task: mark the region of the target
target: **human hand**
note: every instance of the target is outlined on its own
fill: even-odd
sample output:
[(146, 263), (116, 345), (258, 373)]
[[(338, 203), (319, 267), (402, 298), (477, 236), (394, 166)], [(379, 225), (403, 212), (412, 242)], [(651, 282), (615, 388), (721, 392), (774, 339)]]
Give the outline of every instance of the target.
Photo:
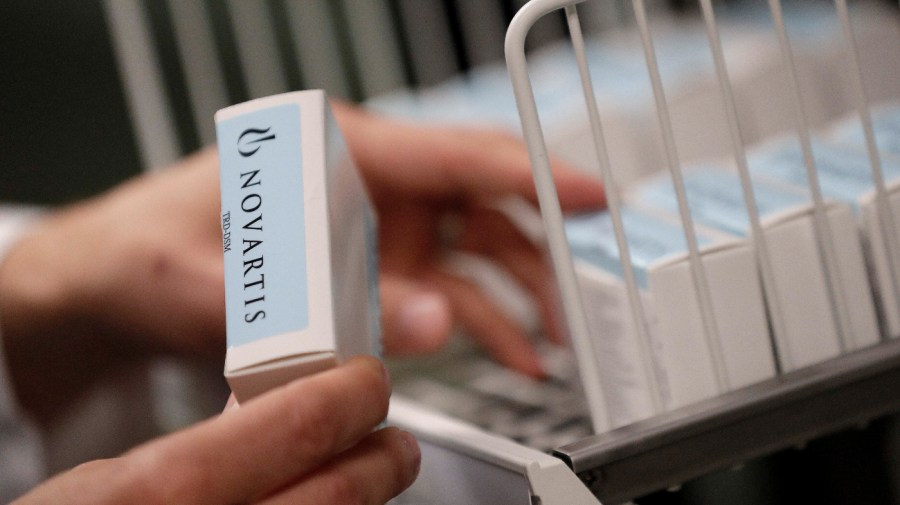
[[(19, 400), (43, 424), (49, 423), (85, 387), (115, 367), (125, 367), (151, 353), (163, 351), (202, 354), (220, 359), (224, 351), (224, 307), (217, 157), (210, 148), (170, 168), (137, 178), (100, 196), (57, 212), (44, 220), (10, 251), (0, 267), (0, 316), (7, 360)], [(496, 259), (537, 295), (551, 337), (556, 334), (551, 278), (540, 252), (490, 205), (502, 196), (519, 195), (534, 200), (534, 191), (525, 150), (520, 142), (504, 134), (448, 128), (420, 128), (372, 116), (352, 107), (337, 105), (336, 113), (381, 215), (382, 299), (386, 351), (394, 353), (434, 350), (445, 342), (455, 318), (501, 362), (531, 375), (541, 375), (537, 359), (521, 328), (503, 315), (474, 285), (450, 273), (441, 262), (445, 246), (439, 238), (439, 224), (450, 215), (461, 222), (458, 248)], [(557, 184), (564, 209), (588, 208), (602, 202), (601, 184), (567, 169), (557, 169)]]
[(215, 418), (178, 433), (144, 444), (120, 457), (83, 464), (44, 483), (14, 503), (18, 505), (54, 504), (58, 503), (98, 505), (128, 503), (157, 504), (307, 503), (312, 504), (384, 503), (413, 483), (421, 461), (418, 445), (411, 435), (391, 427), (372, 432), (386, 416), (391, 385), (384, 367), (372, 357), (356, 358), (339, 367), (277, 388)]
[(161, 351), (202, 355), (221, 360), (224, 353), (224, 303), (217, 161), (214, 150), (207, 150), (167, 169), (136, 178), (100, 196), (50, 214), (12, 248), (0, 266), (0, 317), (7, 360), (20, 403), (42, 424), (50, 424), (86, 386), (118, 368), (131, 367), (136, 360)]
[[(548, 338), (558, 343), (563, 340), (556, 310), (555, 284), (542, 252), (494, 205), (506, 196), (520, 196), (536, 204), (535, 190), (526, 149), (521, 141), (503, 132), (446, 127), (424, 127), (375, 116), (353, 107), (335, 104), (335, 112), (356, 162), (368, 186), (379, 215), (383, 315), (386, 351), (395, 354), (437, 350), (449, 338), (452, 322), (457, 321), (497, 361), (536, 378), (543, 374), (536, 352), (521, 327), (502, 312), (475, 284), (453, 273), (444, 262), (447, 252), (461, 251), (489, 258), (513, 275), (536, 299)], [(555, 161), (554, 176), (563, 211), (583, 210), (605, 205), (602, 183)], [(442, 233), (448, 222), (455, 226), (453, 244), (448, 244)]]

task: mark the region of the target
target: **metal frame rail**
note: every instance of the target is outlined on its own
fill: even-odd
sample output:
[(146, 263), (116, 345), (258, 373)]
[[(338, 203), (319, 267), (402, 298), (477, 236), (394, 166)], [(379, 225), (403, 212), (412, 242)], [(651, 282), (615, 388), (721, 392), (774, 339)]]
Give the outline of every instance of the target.
[(802, 446), (813, 439), (845, 429), (864, 426), (870, 421), (900, 410), (900, 340), (851, 353), (830, 361), (785, 374), (770, 380), (609, 432), (592, 436), (556, 450), (554, 454), (564, 460), (599, 499), (606, 503), (618, 503), (674, 486), (716, 470), (726, 469), (750, 460), (779, 450)]

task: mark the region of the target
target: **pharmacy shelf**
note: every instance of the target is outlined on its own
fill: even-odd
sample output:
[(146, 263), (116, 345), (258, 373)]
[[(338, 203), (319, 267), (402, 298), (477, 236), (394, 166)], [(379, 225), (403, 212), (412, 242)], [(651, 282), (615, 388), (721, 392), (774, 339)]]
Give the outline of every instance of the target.
[(656, 491), (669, 488), (714, 471), (733, 467), (751, 459), (791, 447), (800, 447), (818, 437), (844, 429), (862, 426), (877, 418), (900, 410), (900, 341), (895, 340), (848, 354), (821, 364), (788, 373), (774, 379), (609, 432), (584, 439), (556, 450), (555, 455), (563, 459), (600, 500), (608, 504), (620, 503)]

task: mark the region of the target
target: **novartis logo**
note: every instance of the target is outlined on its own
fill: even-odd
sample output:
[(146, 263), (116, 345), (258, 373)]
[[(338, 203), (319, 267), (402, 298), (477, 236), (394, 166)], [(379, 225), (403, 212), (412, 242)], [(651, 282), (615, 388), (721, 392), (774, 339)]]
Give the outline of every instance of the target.
[(261, 148), (261, 143), (270, 140), (275, 139), (275, 133), (270, 133), (271, 127), (263, 129), (255, 128), (249, 128), (242, 132), (238, 139), (237, 145), (239, 154), (244, 157), (249, 157), (255, 154)]
[[(240, 212), (234, 218), (240, 226), (238, 232), (242, 256), (244, 321), (249, 324), (266, 318), (265, 264), (264, 253), (266, 251), (263, 214), (263, 183), (264, 171), (258, 160), (248, 160), (243, 170), (239, 171), (240, 189)], [(275, 139), (275, 132), (270, 128), (249, 127), (238, 136), (237, 149), (242, 157), (248, 158), (256, 154), (266, 141)], [(233, 217), (228, 211), (227, 216), (229, 228)], [(226, 224), (223, 216), (223, 231)]]

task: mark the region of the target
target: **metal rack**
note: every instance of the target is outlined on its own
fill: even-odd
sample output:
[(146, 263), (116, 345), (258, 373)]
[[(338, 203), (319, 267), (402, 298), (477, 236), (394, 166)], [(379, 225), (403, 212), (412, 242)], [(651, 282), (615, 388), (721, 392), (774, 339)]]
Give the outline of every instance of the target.
[[(596, 435), (554, 450), (554, 455), (564, 460), (597, 497), (608, 503), (618, 503), (674, 486), (716, 470), (729, 468), (760, 456), (799, 445), (826, 434), (865, 423), (900, 410), (900, 341), (887, 339), (877, 346), (845, 354), (823, 363), (785, 373), (767, 381), (679, 409), (658, 414), (646, 420)], [(643, 314), (618, 211), (621, 204), (614, 173), (610, 168), (580, 29), (577, 6), (582, 1), (560, 0), (533, 0), (520, 11), (507, 31), (506, 55), (525, 139), (528, 146), (550, 251), (580, 369), (581, 379), (595, 427), (603, 425), (602, 384), (596, 363), (572, 260), (563, 227), (563, 218), (550, 170), (549, 156), (529, 77), (524, 42), (530, 28), (544, 15), (564, 8), (582, 80), (582, 90), (591, 123), (593, 144), (608, 191), (609, 212), (614, 220), (633, 321), (640, 339), (646, 339)], [(734, 100), (722, 57), (711, 2), (701, 0), (730, 129), (733, 147), (743, 179), (746, 202), (754, 202)], [(851, 49), (849, 63), (857, 100), (856, 107), (864, 127), (879, 206), (886, 210), (888, 199), (873, 133), (845, 1), (837, 0), (837, 10)], [(669, 165), (678, 192), (680, 169), (652, 45), (648, 35), (642, 0), (633, 1), (654, 88), (654, 94)], [(797, 117), (798, 131), (804, 148), (810, 187), (818, 214), (822, 199), (809, 145), (810, 132), (801, 107)], [(705, 284), (695, 244), (690, 243), (694, 232), (682, 187), (679, 201), (691, 258), (696, 271), (695, 286)], [(794, 66), (777, 0), (770, 2), (787, 68)], [(833, 289), (830, 294), (836, 320), (841, 323), (847, 302), (843, 293)], [(751, 238), (760, 239), (758, 212), (750, 207)], [(756, 240), (763, 278), (772, 275), (766, 268), (766, 248)], [(894, 222), (882, 222), (882, 229), (889, 240), (897, 241)], [(791, 73), (796, 102), (801, 102), (795, 74)], [(705, 316), (707, 337), (717, 334)], [(817, 215), (820, 231), (827, 236), (830, 231)], [(703, 288), (698, 290), (708, 313), (709, 301), (703, 299)], [(837, 275), (827, 261), (829, 276)]]

